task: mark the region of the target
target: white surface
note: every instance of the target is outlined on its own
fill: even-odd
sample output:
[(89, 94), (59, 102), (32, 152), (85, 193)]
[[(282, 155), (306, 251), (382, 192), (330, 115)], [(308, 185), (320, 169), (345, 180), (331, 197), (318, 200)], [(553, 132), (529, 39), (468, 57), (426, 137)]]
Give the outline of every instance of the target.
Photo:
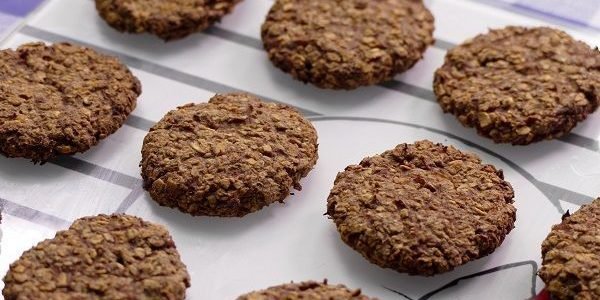
[(23, 159), (0, 159), (0, 166), (0, 197), (69, 221), (86, 215), (112, 212), (114, 206), (119, 204), (121, 200), (129, 193), (129, 189), (94, 178), (83, 176), (73, 171), (49, 164), (42, 167), (34, 165)]
[[(461, 281), (455, 286), (432, 295), (430, 299), (523, 299), (531, 296), (534, 267), (540, 260), (540, 244), (553, 224), (560, 221), (560, 210), (576, 209), (581, 203), (571, 197), (597, 197), (600, 193), (600, 152), (561, 141), (548, 141), (525, 147), (498, 145), (476, 135), (473, 130), (461, 127), (452, 116), (444, 115), (437, 104), (411, 95), (377, 86), (346, 92), (321, 90), (295, 81), (272, 66), (263, 51), (209, 34), (197, 34), (180, 41), (165, 43), (152, 36), (119, 34), (97, 17), (92, 0), (52, 0), (28, 22), (30, 27), (120, 53), (144, 61), (131, 70), (142, 80), (143, 92), (133, 116), (156, 122), (168, 111), (191, 101), (204, 102), (214, 93), (203, 84), (189, 85), (168, 77), (170, 73), (155, 72), (154, 65), (166, 67), (217, 85), (250, 92), (337, 119), (322, 117), (312, 118), (319, 134), (319, 160), (316, 167), (303, 181), (303, 190), (288, 198), (285, 205), (277, 204), (241, 219), (226, 219), (191, 217), (170, 209), (158, 207), (144, 192), (138, 197), (126, 186), (108, 182), (104, 176), (87, 176), (75, 169), (67, 169), (54, 164), (35, 166), (24, 160), (0, 158), (0, 199), (68, 221), (83, 216), (117, 211), (126, 197), (135, 202), (125, 211), (165, 225), (171, 232), (192, 277), (188, 299), (231, 299), (244, 292), (290, 281), (328, 278), (382, 299), (403, 299), (386, 288), (393, 289), (417, 299), (459, 278), (515, 263), (514, 267)], [(452, 272), (431, 278), (411, 277), (373, 266), (341, 242), (332, 222), (324, 216), (326, 199), (336, 174), (350, 164), (358, 163), (362, 157), (379, 153), (397, 144), (426, 138), (478, 153), (485, 162), (501, 167), (516, 191), (517, 225), (500, 248), (492, 255), (461, 267)], [(500, 27), (508, 24), (545, 25), (541, 21), (474, 2), (462, 0), (438, 0), (429, 2), (436, 19), (436, 36), (441, 40), (456, 43), (493, 27)], [(95, 148), (75, 157), (82, 163), (89, 163), (139, 183), (140, 148), (145, 134), (143, 130), (126, 125)], [(20, 253), (48, 236), (64, 224), (42, 226), (7, 214), (4, 219), (0, 270), (2, 274)], [(256, 40), (260, 37), (260, 25), (270, 5), (270, 0), (246, 0), (217, 26)], [(425, 59), (396, 79), (430, 91), (433, 71), (443, 63), (444, 50), (432, 47), (427, 51)], [(600, 139), (600, 114), (596, 114), (574, 131), (582, 136), (594, 140)], [(3, 43), (3, 47), (15, 47), (22, 43), (45, 38), (18, 33)], [(598, 33), (568, 29), (570, 33), (590, 43), (599, 43)], [(554, 191), (550, 201), (539, 187)], [(537, 292), (543, 286), (535, 279)]]
[[(432, 278), (411, 277), (371, 265), (341, 241), (332, 222), (322, 215), (326, 211), (325, 202), (338, 171), (368, 155), (381, 152), (399, 143), (425, 139), (456, 145), (467, 151), (475, 150), (454, 140), (423, 130), (403, 126), (373, 122), (333, 121), (316, 121), (315, 125), (320, 135), (319, 163), (303, 182), (303, 190), (290, 197), (285, 205), (274, 205), (260, 212), (241, 219), (225, 220), (189, 217), (171, 209), (159, 207), (147, 195), (137, 201), (127, 212), (169, 226), (184, 259), (192, 273), (193, 284), (188, 295), (193, 295), (192, 299), (231, 299), (243, 292), (292, 280), (329, 278), (332, 282), (343, 282), (355, 287), (362, 287), (366, 294), (386, 299), (396, 299), (395, 295), (385, 290), (382, 286), (398, 290), (412, 296), (422, 295), (458, 277), (513, 262), (537, 259), (540, 251), (539, 247), (546, 234), (545, 230), (530, 230), (534, 228), (547, 229), (556, 221), (560, 219), (560, 215), (530, 183), (499, 161), (487, 155), (482, 156), (486, 162), (492, 163), (506, 170), (506, 177), (518, 188), (516, 205), (518, 210), (516, 227), (501, 246), (493, 255), (462, 267), (457, 271)], [(516, 297), (506, 297), (510, 285), (498, 283), (485, 288), (489, 295), (497, 294), (500, 299), (520, 299)], [(530, 293), (532, 272), (530, 267), (519, 276), (527, 279), (520, 288), (514, 290), (514, 296)], [(470, 284), (458, 286), (452, 293), (467, 296)], [(498, 272), (498, 278), (504, 278), (503, 272)], [(467, 299), (482, 299), (474, 295)], [(496, 280), (493, 274), (487, 280)], [(525, 241), (529, 247), (522, 246)]]

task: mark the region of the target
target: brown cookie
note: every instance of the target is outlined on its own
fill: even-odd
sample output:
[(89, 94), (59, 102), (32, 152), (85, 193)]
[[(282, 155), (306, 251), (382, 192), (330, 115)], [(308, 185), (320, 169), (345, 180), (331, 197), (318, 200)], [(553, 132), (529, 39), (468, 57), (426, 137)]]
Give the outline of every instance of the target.
[(349, 290), (345, 285), (329, 285), (326, 279), (323, 283), (314, 281), (310, 281), (298, 283), (285, 284), (268, 288), (264, 290), (252, 292), (238, 297), (237, 300), (298, 300), (302, 299), (327, 300), (376, 300), (375, 298), (371, 298), (362, 294), (361, 290)]
[(561, 224), (553, 226), (552, 230), (542, 245), (542, 254), (543, 260), (539, 275), (546, 284), (546, 288), (557, 300), (569, 300), (573, 299), (584, 300), (600, 299), (600, 199), (596, 199), (591, 204), (582, 206), (579, 210), (570, 216), (566, 215)]
[(498, 143), (511, 143), (517, 145), (524, 145), (546, 139), (558, 138), (570, 132), (577, 124), (597, 109), (600, 101), (600, 51), (574, 39), (562, 31), (544, 27), (531, 28), (517, 27), (506, 27), (476, 37), (451, 50), (447, 53), (444, 65), (435, 72), (434, 88), (438, 101), (445, 112), (454, 114), (463, 125), (476, 128), (480, 135), (491, 138)]
[(2, 293), (6, 300), (29, 299), (184, 299), (186, 288), (190, 286), (190, 279), (185, 266), (181, 261), (172, 238), (164, 227), (146, 222), (136, 217), (124, 215), (101, 215), (93, 217), (87, 217), (76, 220), (68, 230), (58, 232), (54, 238), (41, 242), (31, 249), (23, 253), (19, 259), (10, 265), (10, 269), (4, 278), (5, 286)]
[(136, 33), (149, 32), (167, 41), (182, 38), (196, 32), (202, 31), (219, 21), (225, 15), (231, 12), (234, 7), (240, 0), (95, 0), (97, 10), (102, 18), (112, 27), (122, 32)]
[(461, 152), (453, 147), (420, 140), (414, 144), (402, 144), (379, 155), (363, 159), (359, 165), (351, 165), (338, 175), (328, 199), (327, 213), (334, 221), (343, 241), (360, 253), (372, 263), (404, 273), (429, 276), (449, 271), (468, 262), (490, 254), (499, 246), (514, 226), (516, 218), (516, 209), (513, 205), (513, 190), (510, 184), (503, 179), (503, 172), (490, 165), (482, 164), (477, 155)]
[(276, 202), (282, 202), (289, 194), (290, 186), (300, 190), (299, 180), (308, 174), (317, 161), (317, 134), (313, 126), (294, 109), (285, 105), (265, 102), (248, 94), (215, 95), (207, 104), (188, 104), (170, 112), (152, 128), (144, 140), (141, 163), (144, 186), (150, 193), (151, 197), (161, 205), (178, 208), (188, 214), (229, 217), (240, 217)]
[(421, 0), (324, 0), (318, 1), (276, 0), (270, 11), (262, 28), (262, 40), (270, 58), (274, 65), (300, 81), (309, 82), (321, 88), (336, 89), (354, 89), (358, 87), (372, 85), (390, 80), (397, 74), (410, 68), (422, 57), (427, 47), (433, 43), (434, 18)]
[(121, 127), (127, 117), (135, 107), (137, 98), (141, 92), (140, 82), (118, 59), (100, 54), (91, 49), (64, 43), (60, 43), (48, 46), (42, 43), (32, 43), (21, 46), (15, 50), (7, 49), (0, 52), (0, 153), (9, 157), (22, 157), (31, 159), (35, 162), (44, 162), (57, 156), (84, 152)]

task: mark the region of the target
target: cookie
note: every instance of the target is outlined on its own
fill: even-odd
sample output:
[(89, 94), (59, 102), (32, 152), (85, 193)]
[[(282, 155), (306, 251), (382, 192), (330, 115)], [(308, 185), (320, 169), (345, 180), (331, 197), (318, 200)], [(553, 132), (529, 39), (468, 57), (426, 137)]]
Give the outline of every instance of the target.
[(571, 215), (565, 215), (561, 224), (553, 226), (552, 230), (542, 245), (542, 254), (543, 260), (539, 275), (546, 284), (546, 289), (558, 300), (576, 299), (585, 300), (600, 299), (600, 239), (600, 199), (596, 199), (591, 204), (582, 206), (578, 211)]
[(502, 171), (491, 165), (483, 164), (476, 155), (462, 152), (453, 147), (426, 141), (419, 141), (413, 144), (401, 144), (379, 155), (363, 159), (359, 165), (351, 165), (338, 175), (327, 201), (327, 214), (335, 223), (343, 241), (374, 264), (404, 273), (428, 276), (450, 271), (459, 266), (492, 253), (501, 243), (514, 226), (516, 218), (516, 208), (512, 205), (514, 193), (510, 184), (504, 180)]
[(146, 222), (136, 217), (124, 215), (100, 215), (76, 220), (68, 230), (58, 232), (54, 238), (43, 241), (24, 253), (18, 260), (11, 264), (8, 272), (4, 278), (5, 287), (2, 292), (5, 300), (27, 299), (185, 299), (185, 289), (190, 286), (190, 279), (185, 266), (181, 261), (172, 238), (164, 227)]
[(397, 74), (407, 70), (422, 58), (427, 47), (433, 43), (434, 18), (421, 0), (326, 0), (316, 1), (276, 0), (268, 14), (261, 31), (262, 41), (270, 59), (276, 67), (292, 75), (295, 79), (327, 89), (353, 89), (363, 86), (368, 86), (390, 80)]
[(28, 158), (36, 162), (44, 162), (57, 156), (74, 154), (85, 151), (120, 128), (130, 113), (136, 107), (136, 100), (141, 92), (140, 82), (118, 59), (100, 54), (91, 49), (65, 43), (46, 45), (42, 43), (32, 43), (20, 46), (15, 50), (9, 49), (0, 51), (0, 153), (8, 157), (19, 157)]
[(323, 283), (314, 281), (309, 281), (298, 283), (285, 284), (268, 288), (264, 290), (252, 292), (238, 297), (237, 300), (274, 300), (278, 299), (293, 300), (308, 299), (351, 300), (376, 300), (362, 294), (361, 290), (351, 290), (343, 285), (329, 285), (326, 279)]
[(443, 66), (435, 72), (434, 91), (444, 112), (454, 114), (463, 125), (476, 128), (479, 134), (492, 139), (497, 143), (511, 143), (515, 145), (524, 145), (543, 140), (557, 138), (567, 134), (580, 122), (597, 109), (600, 101), (600, 50), (591, 48), (583, 42), (577, 41), (562, 31), (546, 27), (528, 28), (511, 26), (480, 35), (449, 51), (446, 56)]
[(231, 12), (234, 7), (240, 0), (95, 0), (97, 10), (102, 18), (111, 26), (121, 32), (138, 33), (147, 32), (156, 35), (166, 41), (183, 38), (193, 33), (202, 31), (209, 27), (213, 24), (220, 21), (223, 16)]
[(249, 94), (226, 94), (214, 96), (208, 103), (186, 105), (170, 112), (150, 130), (143, 143), (141, 168), (144, 185), (153, 199), (161, 205), (176, 208), (188, 214), (227, 217), (240, 217), (276, 202), (282, 202), (289, 194), (290, 186), (300, 190), (299, 180), (308, 174), (317, 161), (317, 134), (313, 126), (296, 110), (286, 105), (264, 102)]

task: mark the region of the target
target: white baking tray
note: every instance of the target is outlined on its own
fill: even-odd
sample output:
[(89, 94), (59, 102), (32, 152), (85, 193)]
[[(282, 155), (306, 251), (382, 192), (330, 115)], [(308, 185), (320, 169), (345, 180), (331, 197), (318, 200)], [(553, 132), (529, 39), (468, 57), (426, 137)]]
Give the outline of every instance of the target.
[[(2, 44), (3, 49), (31, 41), (69, 41), (89, 46), (106, 53), (119, 56), (142, 81), (143, 92), (136, 109), (123, 128), (86, 153), (54, 161), (40, 166), (23, 159), (0, 158), (0, 201), (5, 208), (0, 260), (0, 275), (27, 249), (69, 225), (75, 218), (102, 213), (126, 212), (169, 227), (192, 279), (187, 299), (232, 299), (245, 292), (291, 281), (324, 279), (362, 289), (366, 294), (384, 299), (422, 299), (523, 299), (532, 297), (544, 287), (535, 274), (540, 264), (540, 243), (566, 210), (572, 210), (600, 195), (600, 113), (592, 116), (565, 138), (526, 146), (496, 145), (458, 124), (454, 117), (443, 114), (431, 91), (432, 73), (442, 64), (446, 49), (488, 29), (512, 24), (529, 25), (551, 25), (541, 20), (488, 5), (488, 1), (440, 0), (426, 2), (436, 17), (436, 44), (412, 70), (383, 85), (346, 92), (321, 90), (295, 81), (272, 66), (261, 48), (260, 26), (272, 2), (268, 0), (245, 0), (220, 24), (205, 33), (193, 35), (183, 40), (166, 43), (152, 36), (121, 34), (107, 26), (97, 15), (92, 0), (51, 0)], [(501, 167), (516, 191), (517, 220), (515, 228), (495, 253), (445, 274), (429, 278), (407, 276), (370, 264), (341, 241), (333, 223), (325, 217), (326, 199), (337, 172), (369, 155), (379, 153), (398, 144), (424, 139), (454, 145), (463, 150), (475, 152), (486, 162)], [(193, 217), (156, 205), (142, 189), (138, 166), (142, 141), (147, 129), (168, 111), (188, 102), (206, 102), (215, 92), (247, 91), (268, 100), (286, 103), (300, 108), (313, 122), (319, 134), (319, 160), (314, 170), (302, 181), (303, 189), (288, 198), (285, 204), (276, 204), (241, 219)], [(579, 27), (562, 27), (577, 38), (592, 44), (600, 42), (598, 31)]]

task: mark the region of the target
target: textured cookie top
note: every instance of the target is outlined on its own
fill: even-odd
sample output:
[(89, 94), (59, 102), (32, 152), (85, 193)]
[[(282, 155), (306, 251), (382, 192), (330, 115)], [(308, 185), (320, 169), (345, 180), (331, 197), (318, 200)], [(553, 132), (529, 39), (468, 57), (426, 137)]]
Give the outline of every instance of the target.
[(95, 0), (97, 9), (101, 16), (109, 25), (122, 32), (140, 33), (147, 32), (154, 34), (165, 40), (170, 40), (182, 38), (192, 33), (204, 30), (214, 23), (219, 21), (221, 17), (230, 12), (240, 0)]
[(460, 122), (467, 126), (476, 128), (481, 135), (491, 138), (496, 142), (524, 145), (545, 139), (557, 138), (569, 132), (575, 125), (597, 109), (600, 99), (600, 52), (558, 30), (544, 27), (534, 28), (509, 27), (478, 36), (449, 51), (444, 64), (435, 74), (434, 89), (443, 110), (457, 116)]
[(76, 220), (68, 230), (58, 232), (53, 239), (45, 240), (26, 252), (12, 264), (4, 279), (5, 285), (3, 293), (6, 300), (25, 299), (185, 299), (185, 289), (190, 286), (190, 279), (185, 266), (181, 261), (172, 239), (164, 227), (146, 222), (136, 217), (124, 215), (100, 215), (93, 217), (87, 217)]
[(141, 92), (141, 87), (139, 82), (124, 65), (115, 58), (100, 54), (91, 49), (63, 43), (48, 46), (41, 43), (25, 44), (16, 50), (7, 49), (0, 52), (0, 153), (10, 157), (23, 157), (42, 162), (61, 154), (72, 154), (85, 151), (119, 128), (136, 105), (136, 100)]
[(600, 299), (600, 199), (596, 199), (591, 204), (583, 206), (577, 212), (564, 218), (561, 224), (553, 226), (552, 230), (542, 245), (542, 253), (543, 261), (539, 275), (546, 284), (547, 290), (558, 299), (568, 299), (585, 300)]
[(453, 147), (420, 140), (414, 144), (400, 144), (394, 149), (375, 156), (366, 158), (358, 165), (351, 165), (338, 175), (328, 200), (327, 214), (333, 219), (343, 240), (373, 263), (402, 272), (427, 276), (449, 271), (458, 266), (491, 253), (500, 245), (506, 235), (512, 230), (516, 217), (516, 210), (513, 204), (513, 190), (508, 182), (504, 181), (502, 172), (491, 165), (482, 164), (476, 155), (461, 152)]
[(163, 205), (178, 208), (191, 215), (242, 216), (275, 202), (283, 202), (292, 186), (300, 189), (299, 180), (308, 174), (317, 161), (317, 134), (312, 124), (294, 109), (286, 105), (264, 102), (248, 94), (215, 95), (208, 103), (187, 105), (170, 112), (150, 130), (144, 141), (142, 152), (142, 174), (146, 188), (150, 191), (152, 198)]
[(248, 293), (237, 298), (237, 300), (272, 300), (276, 299), (295, 300), (305, 299), (350, 300), (375, 300), (375, 298), (370, 298), (362, 294), (360, 290), (349, 290), (345, 285), (329, 285), (326, 281), (322, 283), (313, 281), (308, 281), (306, 282), (285, 284), (268, 288), (264, 290)]
[(262, 39), (270, 59), (276, 66), (299, 80), (312, 83), (321, 88), (338, 89), (352, 89), (362, 86), (371, 85), (392, 79), (394, 75), (410, 68), (421, 58), (427, 46), (433, 43), (433, 17), (420, 0), (329, 0), (315, 1), (277, 0), (271, 9), (262, 28)]

